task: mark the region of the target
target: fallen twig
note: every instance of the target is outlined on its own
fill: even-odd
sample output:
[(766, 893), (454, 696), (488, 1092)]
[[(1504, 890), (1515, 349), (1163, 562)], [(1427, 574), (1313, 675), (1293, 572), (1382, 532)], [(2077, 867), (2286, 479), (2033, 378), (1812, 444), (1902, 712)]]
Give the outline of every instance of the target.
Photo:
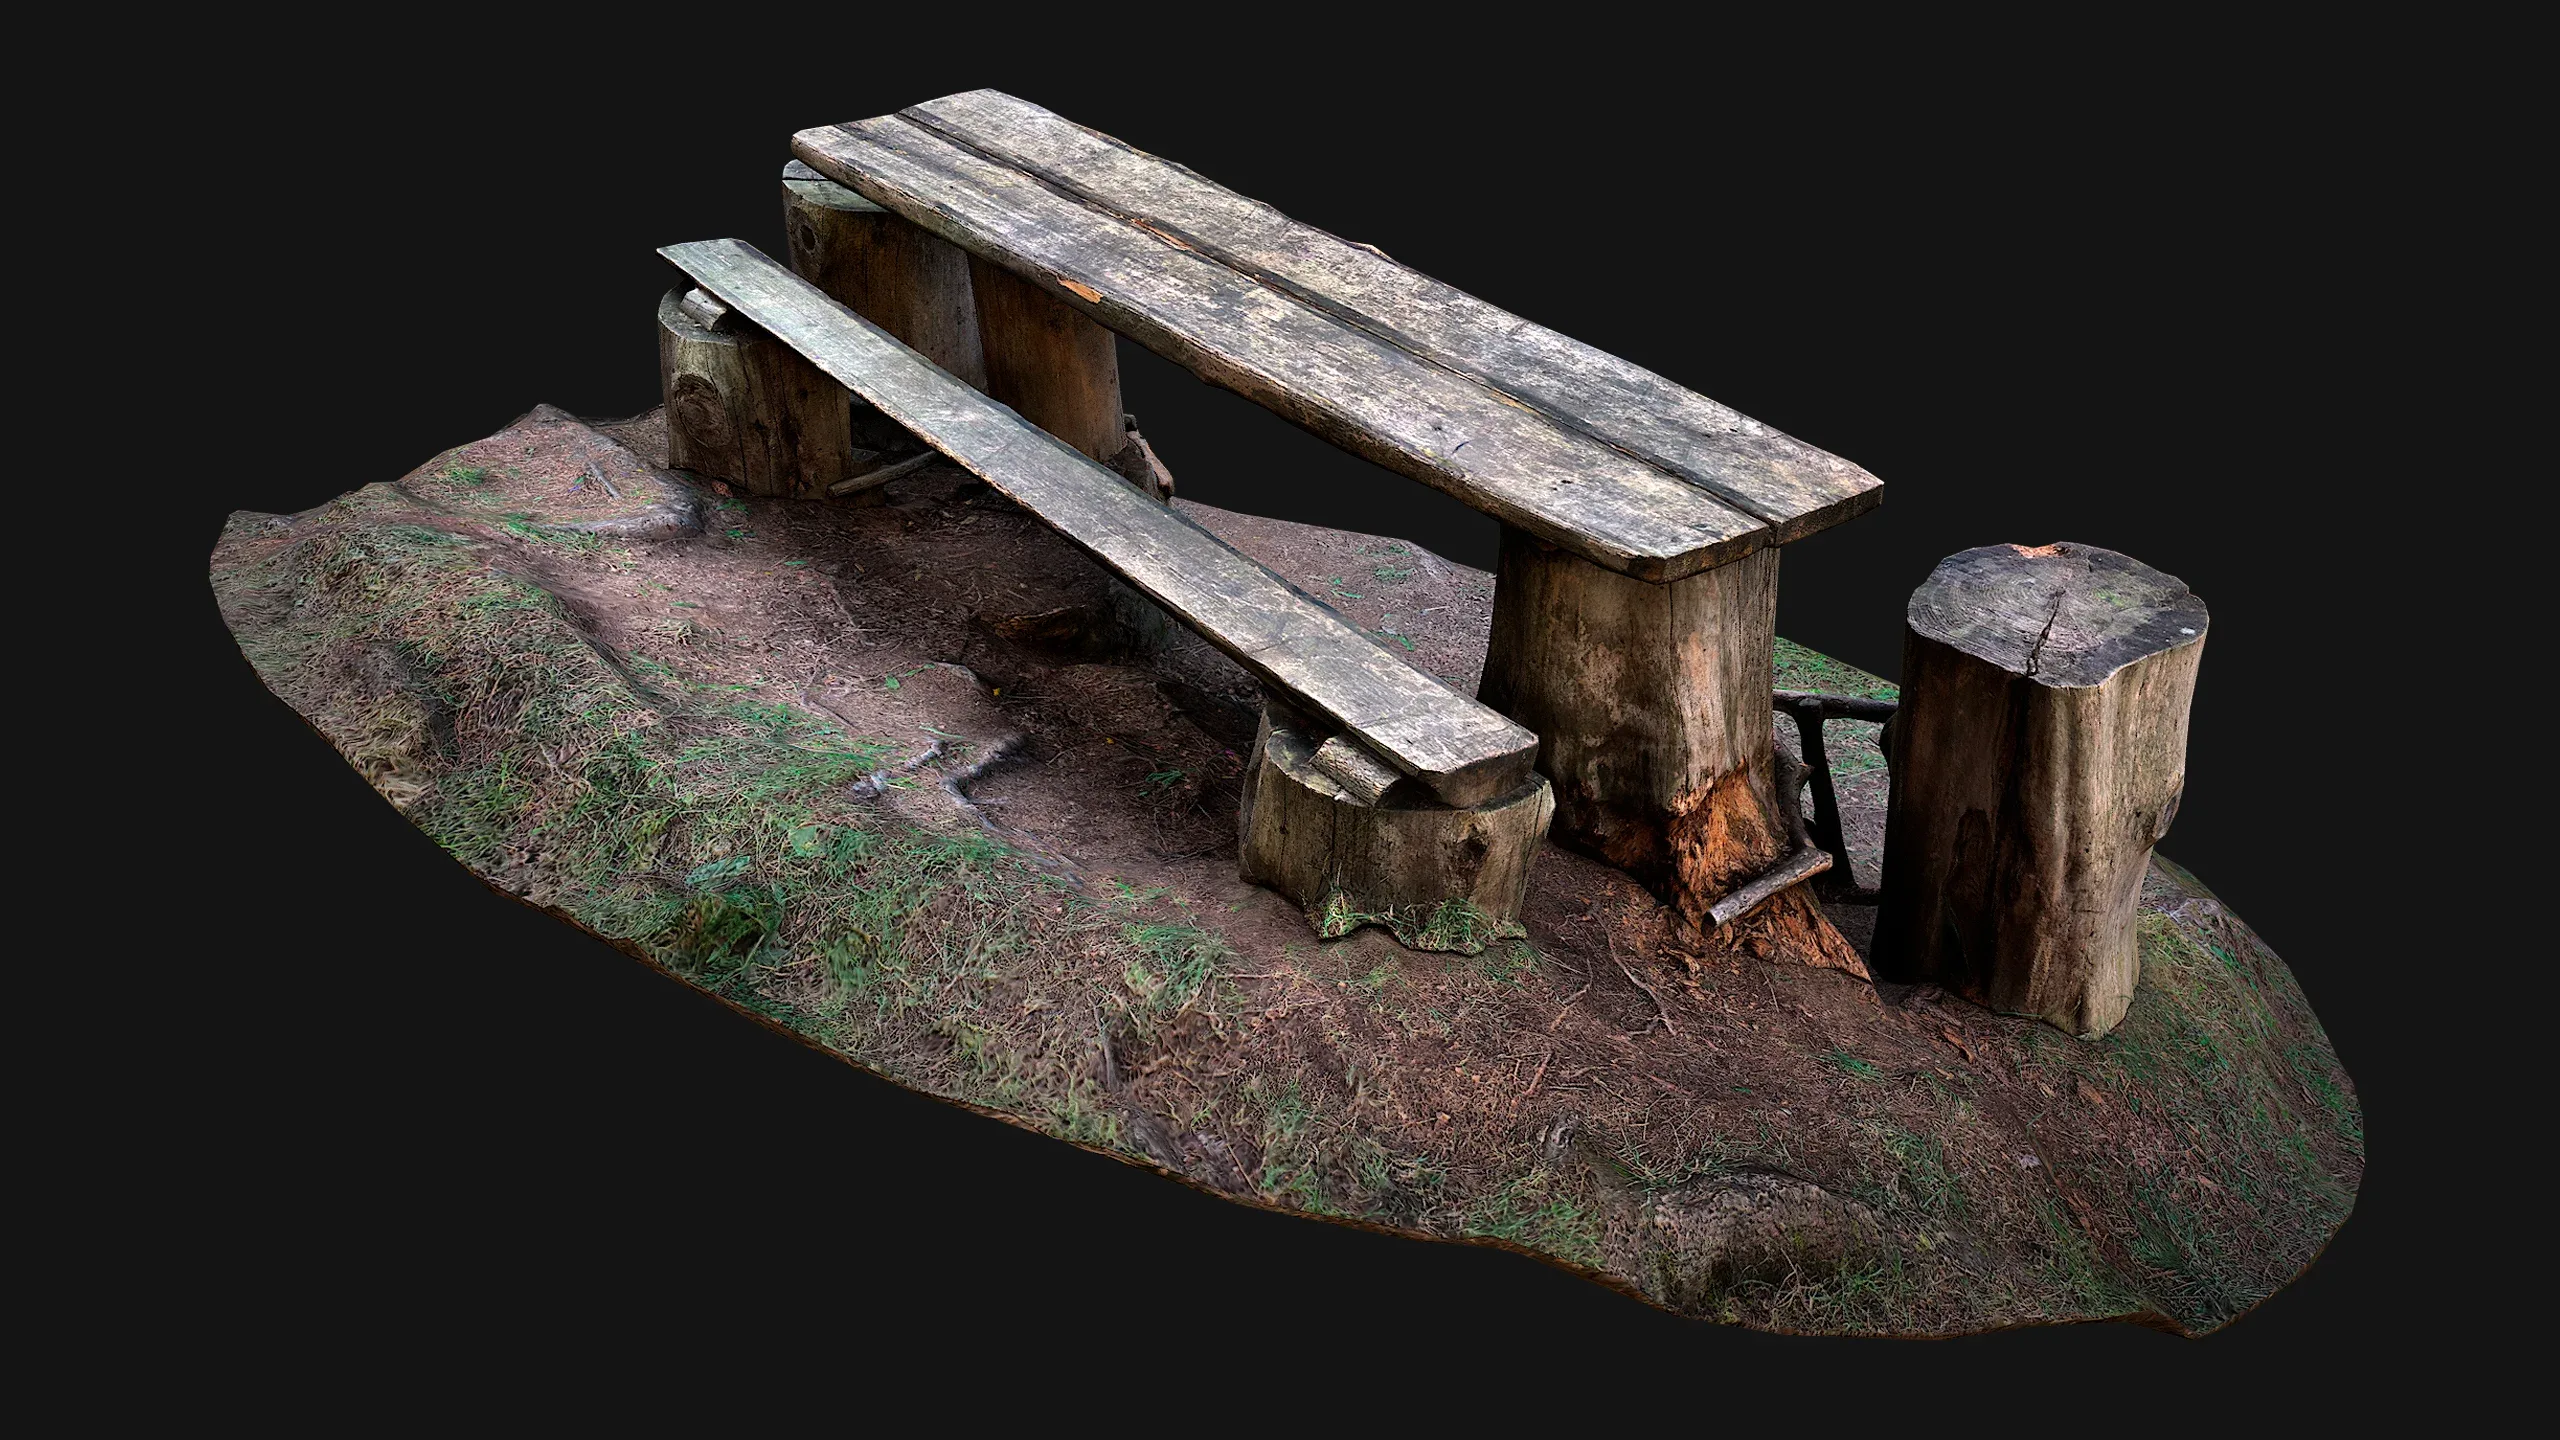
[(1100, 1043), (1104, 1085), (1106, 1089), (1116, 1091), (1121, 1087), (1111, 1041), (1098, 1003), (1093, 1011)]
[(1588, 982), (1581, 988), (1565, 999), (1554, 1018), (1549, 1023), (1548, 1030), (1553, 1031), (1559, 1026), (1572, 1006), (1586, 994), (1591, 987)]
[(834, 482), (827, 487), (827, 493), (834, 497), (876, 488), (943, 457), (939, 451), (928, 449), (916, 455)]
[(1664, 1026), (1669, 1033), (1677, 1035), (1677, 1029), (1666, 1004), (1652, 986), (1637, 977), (1616, 954), (1613, 937), (1604, 927), (1603, 934), (1609, 957), (1631, 984), (1647, 995), (1655, 1006)]

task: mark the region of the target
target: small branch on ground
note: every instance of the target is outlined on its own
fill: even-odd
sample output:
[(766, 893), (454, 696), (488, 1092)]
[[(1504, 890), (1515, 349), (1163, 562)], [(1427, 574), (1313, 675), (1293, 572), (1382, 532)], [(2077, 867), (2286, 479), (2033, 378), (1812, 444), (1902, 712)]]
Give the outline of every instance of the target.
[(1586, 994), (1591, 987), (1587, 982), (1583, 987), (1565, 999), (1547, 1028), (1552, 1032), (1559, 1026), (1572, 1006)]
[(1654, 1004), (1665, 1029), (1675, 1036), (1678, 1032), (1667, 1006), (1655, 989), (1634, 974), (1616, 954), (1613, 938), (1605, 928), (1603, 934), (1609, 957), (1630, 983), (1645, 994)]

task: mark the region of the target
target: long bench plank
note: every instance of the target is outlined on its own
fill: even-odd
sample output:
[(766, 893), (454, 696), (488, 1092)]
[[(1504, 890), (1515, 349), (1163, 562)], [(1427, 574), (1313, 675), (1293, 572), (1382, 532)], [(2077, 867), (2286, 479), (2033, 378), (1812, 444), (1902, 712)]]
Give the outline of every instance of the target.
[(1121, 217), (1176, 239), (1266, 284), (1524, 401), (1548, 416), (1677, 474), (1748, 514), (1770, 523), (1782, 544), (1874, 508), (1882, 483), (1853, 463), (1795, 439), (1648, 370), (1532, 322), (1217, 184), (1187, 169), (1001, 92), (981, 90), (930, 101), (901, 112), (903, 117)]
[(1301, 700), (1452, 805), (1469, 806), (1515, 791), (1530, 780), (1537, 742), (1533, 733), (1399, 660), (1324, 606), (1099, 465), (951, 375), (742, 241), (723, 239), (668, 246), (659, 251), (703, 289), (1008, 497), (1020, 503), (1272, 686)]
[(1666, 581), (1737, 558), (1772, 541), (1771, 527), (1680, 478), (1538, 413), (1527, 405), (1328, 314), (1163, 236), (1140, 228), (893, 115), (795, 135), (794, 153), (818, 172), (1040, 286), (1109, 327), (1360, 455), (1439, 488), (1542, 539), (1640, 579)]

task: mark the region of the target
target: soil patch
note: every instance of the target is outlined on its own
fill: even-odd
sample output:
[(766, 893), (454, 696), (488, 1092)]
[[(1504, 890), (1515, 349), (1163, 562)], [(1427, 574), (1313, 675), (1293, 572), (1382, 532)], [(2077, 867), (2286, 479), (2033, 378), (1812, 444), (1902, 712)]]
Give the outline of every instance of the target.
[[(1259, 1204), (1434, 1238), (1511, 1245), (1693, 1315), (1788, 1331), (1936, 1334), (2120, 1316), (2198, 1334), (2228, 1321), (2300, 1273), (2347, 1215), (2363, 1170), (2363, 1125), (2350, 1084), (2288, 969), (2189, 874), (2162, 860), (2144, 889), (2142, 986), (2124, 1024), (2093, 1044), (1920, 987), (1884, 992), (1843, 971), (1753, 954), (1747, 937), (1684, 938), (1651, 895), (1606, 865), (1545, 846), (1517, 939), (1468, 955), (1410, 952), (1377, 928), (1319, 942), (1291, 904), (1236, 878), (1236, 811), (1254, 688), (1231, 663), (1162, 623), (1046, 527), (952, 466), (927, 466), (869, 505), (742, 499), (668, 473), (656, 418), (587, 425), (543, 407), (499, 434), (298, 516), (234, 515), (212, 558), (221, 609), (260, 676), (413, 820), (477, 874), (766, 1020), (901, 1083)], [(1416, 665), (1471, 691), (1481, 663), (1494, 579), (1403, 542), (1177, 504)], [(1870, 725), (1828, 730), (1858, 880), (1875, 883), (1885, 785)], [(1781, 641), (1777, 686), (1890, 696), (1877, 679)], [(1832, 905), (1842, 932), (1863, 944), (1872, 917)]]

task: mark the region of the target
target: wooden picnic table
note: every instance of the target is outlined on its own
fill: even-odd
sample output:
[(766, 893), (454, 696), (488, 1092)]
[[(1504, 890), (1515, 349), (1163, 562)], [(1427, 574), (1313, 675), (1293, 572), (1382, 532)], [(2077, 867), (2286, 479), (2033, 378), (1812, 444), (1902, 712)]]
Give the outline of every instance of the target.
[[(1503, 522), (1496, 612), (1480, 697), (1540, 736), (1539, 766), (1556, 784), (1556, 836), (1639, 875), (1693, 917), (1779, 860), (1787, 842), (1772, 782), (1770, 684), (1778, 548), (1875, 506), (1881, 483), (1864, 470), (1644, 369), (1517, 316), (1145, 152), (1009, 95), (980, 90), (794, 136), (793, 152), (812, 172), (967, 254), (993, 395), (1102, 460), (1119, 433), (1117, 366), (1092, 337), (1114, 331), (1395, 472), (1437, 487)], [(996, 376), (998, 350), (1014, 355), (1011, 381)]]

